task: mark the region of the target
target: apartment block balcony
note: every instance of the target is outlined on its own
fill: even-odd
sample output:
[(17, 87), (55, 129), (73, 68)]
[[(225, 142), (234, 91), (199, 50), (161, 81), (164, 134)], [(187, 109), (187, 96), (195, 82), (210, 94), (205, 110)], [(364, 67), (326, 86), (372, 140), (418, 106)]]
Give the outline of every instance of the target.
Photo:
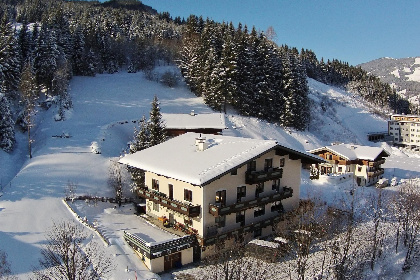
[(244, 226), (237, 229), (220, 233), (216, 231), (212, 232), (204, 237), (202, 238), (197, 236), (198, 241), (201, 246), (207, 246), (222, 242), (229, 239), (236, 237), (240, 237), (245, 235), (249, 233), (250, 234), (257, 230), (264, 228), (268, 226), (272, 226), (278, 223), (282, 220), (282, 216), (279, 215), (274, 217), (261, 221)]
[(293, 195), (293, 189), (287, 187), (283, 187), (282, 191), (271, 194), (270, 195), (257, 198), (247, 201), (243, 201), (230, 205), (225, 206), (221, 206), (209, 203), (209, 213), (216, 217), (223, 215), (227, 215), (233, 213), (239, 212), (248, 209), (253, 208), (260, 205), (264, 205), (270, 203), (292, 197)]
[(379, 169), (375, 171), (371, 171), (367, 173), (368, 177), (376, 177), (381, 175), (384, 174), (384, 169)]
[(194, 206), (194, 205), (178, 201), (179, 200), (170, 199), (164, 194), (154, 190), (150, 190), (146, 187), (142, 187), (137, 192), (140, 197), (144, 198), (157, 203), (161, 205), (177, 212), (185, 215), (189, 217), (196, 217), (200, 215), (201, 206), (199, 205)]
[(283, 169), (281, 168), (271, 168), (267, 170), (257, 171), (247, 171), (245, 174), (246, 178), (245, 179), (245, 183), (248, 184), (255, 184), (271, 180), (281, 179), (283, 174)]

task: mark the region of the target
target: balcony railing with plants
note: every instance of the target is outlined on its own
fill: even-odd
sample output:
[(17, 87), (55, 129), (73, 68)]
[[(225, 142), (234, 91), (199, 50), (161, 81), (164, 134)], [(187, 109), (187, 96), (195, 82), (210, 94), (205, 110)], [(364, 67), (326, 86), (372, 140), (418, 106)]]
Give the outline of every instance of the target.
[(289, 198), (293, 196), (293, 188), (283, 187), (281, 191), (265, 196), (246, 201), (242, 201), (231, 205), (221, 206), (210, 203), (209, 206), (209, 213), (216, 217), (242, 211), (247, 209), (256, 207), (256, 206), (274, 202)]
[(200, 209), (201, 209), (200, 205), (194, 205), (185, 203), (174, 199), (170, 199), (163, 193), (154, 190), (150, 190), (146, 187), (142, 187), (137, 190), (138, 195), (143, 198), (153, 201), (161, 205), (177, 212), (185, 215), (189, 217), (196, 217), (200, 215)]
[(271, 168), (267, 170), (257, 171), (247, 171), (245, 174), (246, 178), (245, 179), (245, 183), (248, 184), (255, 184), (271, 180), (281, 179), (283, 174), (283, 169), (281, 168)]

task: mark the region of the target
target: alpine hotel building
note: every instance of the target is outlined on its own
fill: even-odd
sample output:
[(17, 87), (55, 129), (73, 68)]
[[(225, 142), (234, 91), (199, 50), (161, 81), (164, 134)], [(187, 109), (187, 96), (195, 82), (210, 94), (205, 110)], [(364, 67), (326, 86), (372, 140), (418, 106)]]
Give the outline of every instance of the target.
[[(134, 246), (150, 264), (149, 268), (153, 271), (157, 272), (169, 269), (171, 265), (166, 265), (174, 251), (181, 251), (175, 258), (183, 264), (203, 258), (214, 252), (214, 246), (221, 245), (228, 239), (256, 238), (273, 233), (273, 227), (280, 219), (279, 213), (298, 206), (299, 201), (302, 164), (316, 164), (324, 161), (319, 157), (285, 147), (272, 140), (264, 140), (195, 133), (186, 133), (155, 146), (124, 157), (119, 162), (145, 171), (145, 186), (138, 190), (138, 195), (146, 200), (146, 214), (158, 218), (166, 218), (170, 225), (180, 225), (188, 230), (195, 239), (189, 243), (179, 245), (177, 250), (161, 247), (156, 254), (140, 246)], [(156, 259), (166, 257), (161, 261)], [(132, 245), (136, 242), (132, 240)]]

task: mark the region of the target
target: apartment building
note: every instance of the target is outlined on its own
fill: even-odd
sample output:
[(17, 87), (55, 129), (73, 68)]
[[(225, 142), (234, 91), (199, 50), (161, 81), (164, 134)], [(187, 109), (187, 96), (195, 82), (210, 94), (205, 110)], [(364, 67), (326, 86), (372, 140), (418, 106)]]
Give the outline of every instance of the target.
[(388, 121), (388, 132), (390, 136), (392, 136), (394, 144), (399, 145), (411, 147), (411, 148), (420, 146), (420, 116), (412, 115), (401, 115), (395, 114), (390, 116), (390, 118)]
[[(197, 260), (214, 252), (214, 246), (222, 246), (226, 240), (233, 239), (241, 240), (245, 237), (257, 238), (271, 234), (274, 226), (280, 219), (280, 213), (297, 207), (299, 203), (301, 172), (302, 164), (315, 164), (323, 162), (321, 158), (305, 152), (300, 152), (281, 145), (275, 141), (244, 138), (208, 134), (186, 133), (155, 146), (124, 157), (119, 162), (145, 171), (145, 186), (138, 190), (138, 195), (146, 200), (146, 214), (159, 219), (164, 219), (169, 225), (186, 230), (196, 237), (197, 242), (192, 253), (194, 257), (186, 256), (186, 260)], [(161, 253), (159, 257), (172, 252)], [(179, 260), (183, 263), (182, 254)]]

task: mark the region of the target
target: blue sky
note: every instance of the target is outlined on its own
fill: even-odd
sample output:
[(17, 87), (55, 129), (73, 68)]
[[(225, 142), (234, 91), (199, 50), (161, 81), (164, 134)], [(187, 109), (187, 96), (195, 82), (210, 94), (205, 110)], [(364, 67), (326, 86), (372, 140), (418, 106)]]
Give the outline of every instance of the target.
[(319, 58), (329, 59), (336, 58), (354, 65), (383, 57), (391, 57), (396, 58), (420, 56), (420, 0), (379, 0), (375, 1), (371, 0), (304, 0), (266, 0), (262, 1), (236, 0), (141, 0), (145, 4), (151, 6), (159, 12), (168, 11), (173, 18), (179, 16), (186, 19), (190, 14), (207, 17), (219, 22), (233, 22), (236, 27), (239, 22), (246, 25), (250, 28), (254, 26), (261, 31), (266, 31), (269, 26), (273, 27), (277, 35), (277, 44), (286, 44), (293, 47), (312, 49)]

